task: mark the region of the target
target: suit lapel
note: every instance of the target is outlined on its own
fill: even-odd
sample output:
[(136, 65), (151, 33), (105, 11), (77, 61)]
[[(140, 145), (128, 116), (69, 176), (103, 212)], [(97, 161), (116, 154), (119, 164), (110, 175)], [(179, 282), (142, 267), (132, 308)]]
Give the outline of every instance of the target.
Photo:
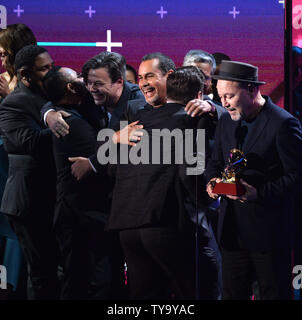
[(222, 133), (224, 137), (221, 139), (229, 142), (228, 148), (228, 152), (232, 149), (237, 148), (238, 142), (237, 143), (236, 133), (237, 129), (240, 125), (241, 122), (239, 121), (233, 121), (229, 115), (228, 114), (229, 120), (227, 123), (227, 125), (225, 129), (224, 127), (224, 132)]
[(119, 123), (123, 113), (126, 111), (127, 104), (130, 96), (131, 91), (127, 83), (125, 83), (122, 94), (116, 106), (109, 122), (109, 128), (118, 129), (119, 131)]
[(45, 122), (41, 122), (41, 118), (40, 111), (42, 107), (47, 101), (44, 97), (37, 93), (33, 91), (29, 88), (24, 85), (21, 81), (18, 81), (18, 86), (21, 91), (25, 92), (27, 96), (32, 97), (33, 97), (32, 101), (34, 101), (29, 105), (25, 103), (24, 103), (23, 107), (28, 113), (32, 115), (37, 122), (43, 125), (44, 123)]
[(260, 137), (270, 118), (269, 116), (271, 112), (271, 108), (269, 108), (269, 103), (266, 103), (263, 108), (261, 112), (258, 114), (255, 125), (252, 130), (253, 131), (248, 134), (248, 139), (245, 143), (242, 151), (246, 154), (247, 154), (254, 145), (260, 138)]

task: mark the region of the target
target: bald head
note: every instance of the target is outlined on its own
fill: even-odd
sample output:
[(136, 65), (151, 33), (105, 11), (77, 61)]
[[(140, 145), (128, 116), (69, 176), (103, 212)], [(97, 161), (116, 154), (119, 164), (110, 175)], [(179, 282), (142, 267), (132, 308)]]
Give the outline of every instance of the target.
[(60, 69), (58, 69), (58, 72), (62, 73), (62, 74), (65, 78), (71, 80), (69, 81), (73, 81), (77, 79), (77, 72), (74, 70), (70, 68), (66, 67), (60, 67)]

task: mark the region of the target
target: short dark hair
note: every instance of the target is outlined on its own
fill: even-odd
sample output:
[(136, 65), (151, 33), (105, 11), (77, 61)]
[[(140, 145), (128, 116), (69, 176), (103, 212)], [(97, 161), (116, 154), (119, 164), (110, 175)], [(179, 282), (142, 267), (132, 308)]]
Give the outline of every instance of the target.
[(205, 78), (203, 74), (197, 67), (190, 66), (183, 67), (177, 68), (175, 72), (170, 73), (167, 78), (167, 98), (174, 100), (185, 105), (191, 100), (196, 98), (199, 91), (203, 92)]
[(159, 62), (158, 67), (161, 71), (164, 76), (169, 70), (171, 70), (175, 71), (176, 69), (176, 68), (175, 64), (171, 58), (159, 52), (154, 52), (156, 53), (151, 53), (144, 56), (141, 61), (142, 62), (155, 59), (158, 59)]
[(213, 56), (216, 62), (216, 66), (220, 65), (223, 59), (224, 60), (231, 61), (231, 58), (227, 55), (223, 53), (219, 52), (214, 52), (216, 53), (212, 53)]
[(135, 69), (135, 68), (128, 64), (126, 64), (126, 69), (127, 71), (131, 71), (133, 74), (136, 81), (137, 81), (137, 73)]
[(85, 63), (82, 69), (82, 73), (85, 83), (87, 84), (89, 70), (93, 69), (106, 68), (111, 79), (112, 83), (115, 83), (119, 79), (123, 79), (125, 82), (126, 76), (126, 61), (124, 57), (118, 53), (112, 52), (104, 51), (90, 59)]
[(15, 70), (17, 71), (23, 67), (26, 71), (30, 71), (35, 64), (36, 57), (41, 54), (48, 51), (44, 48), (36, 45), (28, 45), (24, 47), (16, 54), (15, 61), (14, 66), (15, 64)]
[(62, 72), (60, 72), (61, 66), (54, 66), (53, 68), (48, 71), (43, 80), (43, 86), (46, 93), (47, 97), (51, 102), (56, 103), (62, 99), (65, 95), (67, 88), (66, 90), (66, 85), (71, 81), (70, 77), (66, 74)]

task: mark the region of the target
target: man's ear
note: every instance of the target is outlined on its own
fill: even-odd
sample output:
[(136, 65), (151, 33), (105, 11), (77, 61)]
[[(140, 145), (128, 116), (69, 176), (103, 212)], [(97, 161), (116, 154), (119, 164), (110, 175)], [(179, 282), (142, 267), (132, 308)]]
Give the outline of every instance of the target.
[(253, 96), (255, 94), (256, 88), (254, 85), (250, 84), (249, 83), (247, 88), (249, 93), (249, 94)]
[(124, 84), (124, 80), (121, 78), (120, 78), (115, 82), (118, 84), (124, 85), (122, 84)]
[(20, 76), (21, 79), (30, 82), (31, 78), (30, 80), (30, 74), (29, 70), (24, 68), (25, 67), (23, 67), (19, 69), (18, 72)]
[(166, 76), (167, 77), (169, 77), (167, 76), (175, 71), (171, 69), (167, 71)]
[(202, 91), (198, 91), (197, 95), (197, 99), (203, 100), (201, 99), (203, 99), (203, 92)]
[(69, 91), (73, 93), (74, 94), (78, 93), (77, 92), (75, 88), (71, 82), (68, 82), (66, 86), (67, 87), (67, 91)]

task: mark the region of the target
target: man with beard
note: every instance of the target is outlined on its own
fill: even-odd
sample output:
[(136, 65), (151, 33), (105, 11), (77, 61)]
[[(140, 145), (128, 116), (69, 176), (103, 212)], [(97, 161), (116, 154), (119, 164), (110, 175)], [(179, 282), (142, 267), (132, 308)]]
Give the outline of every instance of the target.
[(302, 176), (301, 168), (302, 156), (302, 131), (298, 120), (281, 108), (272, 103), (270, 98), (261, 94), (259, 86), (266, 83), (258, 80), (258, 68), (250, 64), (233, 61), (222, 61), (219, 73), (213, 77), (218, 80), (217, 89), (223, 105), (229, 111), (222, 116), (218, 123), (216, 132), (214, 149), (206, 171), (208, 180), (207, 191), (211, 197), (215, 198), (219, 197), (214, 188), (221, 180), (221, 173), (228, 164), (231, 150), (235, 148), (242, 151), (247, 161), (237, 177), (244, 188), (244, 193), (240, 195), (223, 195), (218, 223), (218, 238), (222, 251), (223, 299), (249, 299), (251, 278), (254, 272), (259, 285), (261, 299), (290, 299), (291, 281), (291, 258), (290, 253), (293, 243), (293, 202), (295, 194), (300, 188)]
[[(57, 66), (48, 72), (44, 79), (44, 87), (50, 101), (56, 105), (60, 110), (70, 114), (66, 121), (70, 128), (69, 134), (58, 139), (53, 135), (53, 146), (57, 172), (57, 197), (54, 226), (56, 235), (61, 251), (64, 273), (62, 286), (61, 299), (90, 299), (90, 285), (95, 269), (96, 261), (103, 261), (102, 265), (106, 267), (106, 253), (108, 245), (104, 231), (104, 226), (107, 220), (109, 210), (108, 184), (105, 177), (100, 177), (94, 174), (88, 176), (78, 181), (74, 177), (71, 172), (69, 157), (73, 157), (79, 154), (87, 157), (95, 152), (96, 146), (96, 136), (101, 127), (95, 125), (95, 122), (90, 122), (85, 119), (85, 115), (89, 113), (89, 109), (93, 107), (87, 100), (88, 92), (84, 84), (77, 76), (76, 71)], [(103, 269), (102, 277), (107, 279), (105, 285), (102, 289), (103, 295), (96, 298), (108, 298), (110, 279), (110, 274), (105, 275), (107, 269)]]
[(42, 84), (42, 80), (45, 75), (53, 66), (53, 61), (48, 53), (44, 48), (33, 45), (29, 45), (20, 50), (17, 54), (15, 60), (15, 66), (18, 78), (18, 84), (16, 89), (4, 99), (0, 107), (0, 123), (2, 139), (9, 158), (9, 175), (4, 192), (1, 207), (1, 211), (6, 214), (20, 242), (27, 263), (29, 279), (28, 286), (28, 299), (56, 299), (58, 292), (57, 270), (58, 262), (58, 253), (52, 228), (55, 198), (55, 168), (53, 160), (51, 137), (52, 135), (50, 129), (46, 129), (40, 118), (40, 109), (46, 102)]

